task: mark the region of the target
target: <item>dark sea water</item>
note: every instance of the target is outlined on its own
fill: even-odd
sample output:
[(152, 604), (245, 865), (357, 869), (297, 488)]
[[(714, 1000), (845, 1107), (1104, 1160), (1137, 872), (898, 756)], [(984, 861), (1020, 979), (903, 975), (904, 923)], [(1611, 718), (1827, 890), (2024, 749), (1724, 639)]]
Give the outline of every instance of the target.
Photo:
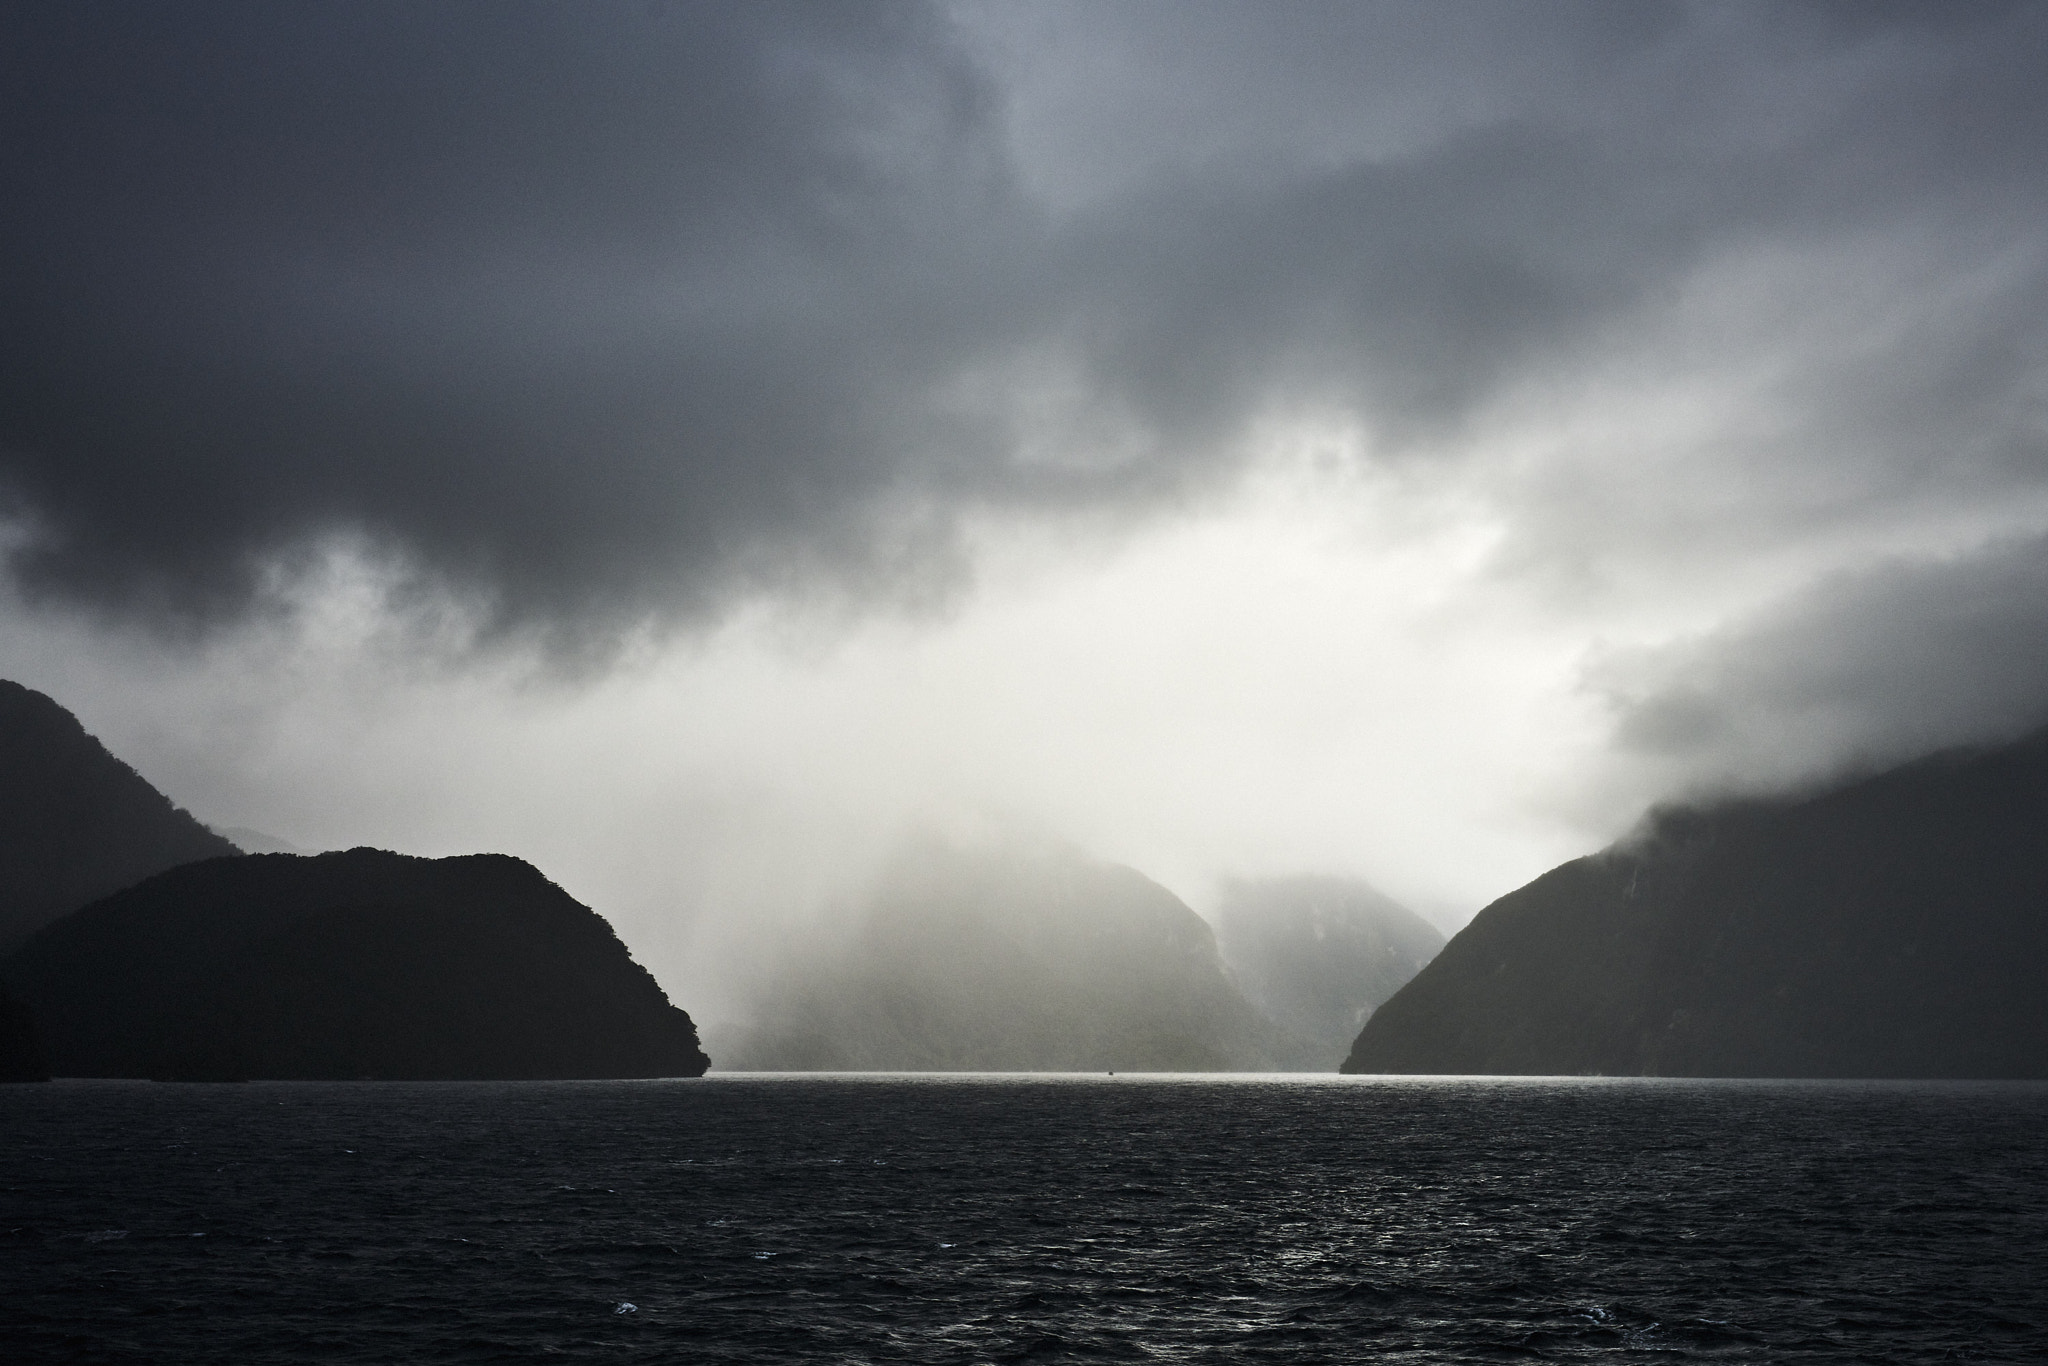
[(81, 1082), (0, 1088), (0, 1360), (147, 1362), (973, 1362), (2007, 1361), (2048, 1357), (2048, 1088), (2026, 1085), (1195, 1078), (714, 1078), (668, 1083), (165, 1085)]

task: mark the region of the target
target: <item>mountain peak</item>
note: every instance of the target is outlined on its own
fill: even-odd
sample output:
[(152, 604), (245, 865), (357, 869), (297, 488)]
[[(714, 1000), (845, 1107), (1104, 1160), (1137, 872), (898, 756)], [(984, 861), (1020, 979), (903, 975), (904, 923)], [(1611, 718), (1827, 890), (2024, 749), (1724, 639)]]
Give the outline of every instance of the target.
[(63, 914), (151, 874), (187, 862), (239, 853), (237, 848), (178, 807), (91, 736), (70, 712), (47, 696), (12, 681), (0, 680), (0, 953)]

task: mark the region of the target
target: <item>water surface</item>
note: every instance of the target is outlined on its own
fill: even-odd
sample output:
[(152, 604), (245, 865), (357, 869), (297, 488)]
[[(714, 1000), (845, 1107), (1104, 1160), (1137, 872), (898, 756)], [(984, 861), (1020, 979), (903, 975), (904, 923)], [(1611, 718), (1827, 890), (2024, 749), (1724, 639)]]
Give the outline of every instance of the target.
[(1372, 1361), (2018, 1361), (2048, 1357), (2048, 1088), (2043, 1085), (1124, 1077), (713, 1077), (681, 1082), (169, 1085), (71, 1082), (0, 1089), (0, 1355), (19, 1361), (651, 1362)]

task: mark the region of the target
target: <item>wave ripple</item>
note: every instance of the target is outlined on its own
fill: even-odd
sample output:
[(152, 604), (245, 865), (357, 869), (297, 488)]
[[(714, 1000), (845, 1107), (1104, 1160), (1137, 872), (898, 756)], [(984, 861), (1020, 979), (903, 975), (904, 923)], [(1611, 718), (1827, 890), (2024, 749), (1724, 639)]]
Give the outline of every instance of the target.
[(2048, 1291), (2035, 1258), (2048, 1232), (2048, 1086), (1995, 1085), (1156, 1078), (713, 1078), (685, 1082), (178, 1086), (72, 1082), (0, 1091), (0, 1337), (10, 1361), (660, 1362), (1435, 1362), (1517, 1356), (1552, 1361), (2005, 1361), (2048, 1354)]

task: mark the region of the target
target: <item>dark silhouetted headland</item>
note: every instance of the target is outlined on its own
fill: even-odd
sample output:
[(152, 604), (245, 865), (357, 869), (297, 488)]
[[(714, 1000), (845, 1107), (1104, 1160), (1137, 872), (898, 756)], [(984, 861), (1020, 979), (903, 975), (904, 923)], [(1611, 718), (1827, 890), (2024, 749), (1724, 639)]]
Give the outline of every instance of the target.
[(717, 1042), (721, 1067), (772, 1070), (1208, 1071), (1271, 1069), (1299, 1052), (1302, 1044), (1257, 1015), (1226, 975), (1210, 927), (1172, 893), (1130, 868), (1093, 861), (1062, 847), (963, 849), (930, 841), (906, 852), (884, 876), (849, 943), (785, 964), (760, 991), (754, 1027)]
[(0, 957), (55, 918), (150, 875), (184, 863), (241, 852), (172, 803), (127, 765), (109, 753), (69, 712), (46, 695), (0, 679)]
[(28, 1011), (0, 985), (0, 1082), (36, 1082), (49, 1080), (49, 1073), (44, 1065), (37, 1034)]
[(1428, 963), (1444, 946), (1443, 934), (1419, 916), (1362, 881), (1332, 877), (1298, 876), (1234, 881), (1227, 886), (1218, 910), (1216, 932), (1222, 956), (1246, 997), (1266, 1017), (1310, 1044), (1298, 1065), (1329, 1072), (1342, 1062), (1365, 1020)]
[(32, 1009), (47, 1069), (56, 1075), (180, 1079), (297, 1078), (516, 1079), (698, 1075), (707, 1067), (692, 1025), (599, 917), (519, 859), (493, 854), (432, 860), (358, 848), (315, 856), (255, 855), (208, 860), (167, 871), (74, 913), (41, 930), (3, 967), (7, 987)]
[(2048, 1077), (2048, 732), (2007, 747), (1942, 754), (1805, 799), (1759, 800), (1654, 814), (1637, 837), (1556, 869), (1489, 906), (1424, 971), (1369, 1019), (1343, 1069), (1353, 1072), (1819, 1077), (2029, 1078)]

